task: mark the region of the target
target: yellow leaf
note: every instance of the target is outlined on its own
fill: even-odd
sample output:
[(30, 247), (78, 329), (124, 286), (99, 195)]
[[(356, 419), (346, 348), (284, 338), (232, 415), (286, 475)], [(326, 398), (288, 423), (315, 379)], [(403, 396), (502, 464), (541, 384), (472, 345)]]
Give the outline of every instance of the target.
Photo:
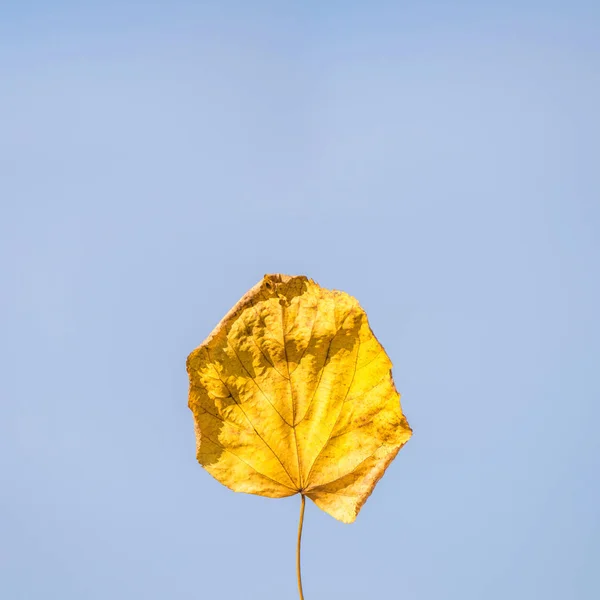
[(354, 298), (343, 292), (325, 289), (303, 276), (266, 275), (232, 309), (204, 342), (189, 355), (187, 365), (190, 382), (189, 404), (194, 416), (197, 441), (197, 459), (212, 476), (232, 490), (277, 498), (301, 493), (312, 499), (320, 508), (341, 521), (352, 522), (389, 464), (412, 434), (400, 406), (400, 399), (391, 375), (391, 361), (370, 329), (365, 312)]

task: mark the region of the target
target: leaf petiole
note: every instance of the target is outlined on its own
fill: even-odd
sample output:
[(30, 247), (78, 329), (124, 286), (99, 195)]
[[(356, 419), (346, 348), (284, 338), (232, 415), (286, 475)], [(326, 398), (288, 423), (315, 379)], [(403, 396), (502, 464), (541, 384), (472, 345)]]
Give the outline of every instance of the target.
[(301, 502), (299, 522), (298, 528), (297, 545), (296, 561), (296, 565), (298, 584), (298, 588), (300, 600), (304, 600), (302, 585), (301, 572), (301, 541), (303, 525), (305, 506), (305, 496), (301, 492)]

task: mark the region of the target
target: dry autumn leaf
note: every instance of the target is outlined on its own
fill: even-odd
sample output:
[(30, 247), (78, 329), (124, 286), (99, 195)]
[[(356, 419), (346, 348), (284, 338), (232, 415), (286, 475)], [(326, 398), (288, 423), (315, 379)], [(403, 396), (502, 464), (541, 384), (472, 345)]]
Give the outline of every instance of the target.
[(346, 523), (352, 522), (389, 464), (413, 433), (403, 415), (391, 373), (391, 361), (369, 327), (366, 314), (355, 299), (346, 293), (325, 289), (303, 276), (267, 275), (232, 308), (203, 343), (190, 354), (186, 363), (190, 381), (189, 404), (195, 419), (198, 461), (214, 477), (232, 490), (277, 498), (299, 494), (309, 497), (324, 511)]

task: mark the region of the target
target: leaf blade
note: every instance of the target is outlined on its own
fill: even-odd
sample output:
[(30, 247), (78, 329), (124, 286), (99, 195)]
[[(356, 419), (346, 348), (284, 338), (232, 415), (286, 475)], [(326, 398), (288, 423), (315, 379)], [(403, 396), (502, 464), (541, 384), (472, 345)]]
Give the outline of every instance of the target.
[(266, 275), (232, 309), (204, 342), (188, 356), (187, 366), (190, 382), (189, 406), (195, 417), (198, 461), (219, 481), (233, 490), (273, 497), (283, 497), (300, 492), (305, 493), (322, 509), (341, 521), (352, 522), (389, 464), (412, 434), (402, 411), (391, 373), (391, 362), (370, 329), (365, 312), (354, 298), (342, 292), (325, 289), (303, 276)]

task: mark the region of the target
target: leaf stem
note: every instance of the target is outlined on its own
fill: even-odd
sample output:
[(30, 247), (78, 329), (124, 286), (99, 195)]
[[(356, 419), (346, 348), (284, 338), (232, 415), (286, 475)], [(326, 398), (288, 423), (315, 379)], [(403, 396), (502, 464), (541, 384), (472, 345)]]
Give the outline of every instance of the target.
[(298, 588), (300, 600), (304, 600), (302, 585), (301, 572), (301, 541), (304, 517), (305, 505), (305, 496), (301, 492), (301, 502), (299, 522), (298, 528), (297, 545), (296, 561), (296, 565), (298, 584)]

